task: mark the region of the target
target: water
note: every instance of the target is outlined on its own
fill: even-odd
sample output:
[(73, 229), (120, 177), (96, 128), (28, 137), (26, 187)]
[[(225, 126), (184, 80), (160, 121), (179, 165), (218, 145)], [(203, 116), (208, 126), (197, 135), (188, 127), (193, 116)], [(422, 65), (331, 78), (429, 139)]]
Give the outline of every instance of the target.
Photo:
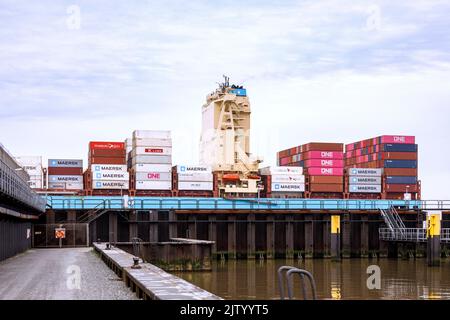
[[(277, 276), (277, 268), (283, 265), (289, 265), (308, 270), (312, 273), (316, 281), (318, 299), (343, 299), (347, 300), (382, 299), (450, 299), (450, 261), (444, 261), (440, 267), (427, 267), (425, 259), (411, 260), (396, 260), (384, 259), (378, 260), (356, 259), (347, 259), (340, 262), (333, 262), (327, 259), (315, 260), (273, 260), (265, 261), (257, 259), (253, 261), (249, 260), (213, 261), (213, 272), (181, 272), (176, 275), (226, 299), (235, 299), (239, 300), (254, 299), (268, 300), (273, 299), (279, 299)], [(379, 265), (381, 274), (381, 290), (369, 290), (367, 286), (367, 280), (370, 275), (366, 273), (369, 265)], [(300, 278), (296, 276), (294, 293), (296, 298), (302, 298), (299, 287)]]

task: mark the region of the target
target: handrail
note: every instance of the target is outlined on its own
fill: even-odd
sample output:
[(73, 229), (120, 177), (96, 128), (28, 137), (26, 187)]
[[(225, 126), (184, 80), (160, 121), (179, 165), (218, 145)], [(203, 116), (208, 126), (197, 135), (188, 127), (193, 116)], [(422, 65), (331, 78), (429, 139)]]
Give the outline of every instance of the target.
[(306, 290), (305, 281), (304, 277), (306, 276), (309, 280), (312, 292), (312, 296), (313, 300), (317, 300), (316, 290), (316, 286), (314, 278), (311, 273), (305, 270), (290, 266), (282, 266), (277, 270), (280, 297), (281, 301), (285, 299), (283, 272), (287, 273), (286, 274), (286, 278), (288, 290), (288, 296), (291, 301), (294, 297), (293, 290), (293, 283), (292, 274), (299, 274), (301, 278), (302, 289), (304, 300), (307, 300), (307, 295)]

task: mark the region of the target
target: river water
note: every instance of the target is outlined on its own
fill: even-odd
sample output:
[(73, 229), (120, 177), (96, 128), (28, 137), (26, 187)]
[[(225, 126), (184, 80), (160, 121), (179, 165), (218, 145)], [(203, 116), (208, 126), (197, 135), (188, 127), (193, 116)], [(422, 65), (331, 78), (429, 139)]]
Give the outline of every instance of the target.
[[(240, 300), (251, 299), (279, 299), (277, 273), (278, 267), (285, 265), (293, 266), (307, 270), (313, 274), (316, 282), (318, 299), (343, 299), (347, 300), (382, 299), (450, 299), (450, 261), (444, 261), (440, 267), (428, 267), (425, 259), (411, 260), (400, 260), (382, 259), (378, 260), (358, 259), (347, 259), (340, 262), (333, 262), (329, 259), (305, 260), (267, 260), (255, 260), (213, 261), (213, 272), (181, 272), (176, 275), (224, 298)], [(294, 291), (296, 299), (302, 298), (299, 276), (294, 279)], [(379, 266), (380, 280), (377, 284), (376, 275), (367, 274), (367, 268), (372, 265)], [(380, 289), (369, 289), (367, 285), (370, 276), (369, 284), (373, 287), (379, 285)]]

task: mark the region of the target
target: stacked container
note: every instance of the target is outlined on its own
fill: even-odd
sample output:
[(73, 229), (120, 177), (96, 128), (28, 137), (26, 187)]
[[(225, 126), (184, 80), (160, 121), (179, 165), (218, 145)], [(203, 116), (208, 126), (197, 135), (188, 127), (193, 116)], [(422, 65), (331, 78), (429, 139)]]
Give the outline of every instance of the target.
[(132, 156), (131, 154), (133, 147), (132, 140), (131, 138), (127, 138), (125, 141), (126, 155), (126, 161), (128, 169), (131, 169), (132, 164), (131, 161)]
[(129, 175), (126, 164), (126, 155), (125, 144), (122, 142), (90, 142), (89, 147), (89, 168), (92, 181), (91, 186), (93, 190), (128, 190), (129, 186)]
[(353, 143), (346, 146), (346, 168), (383, 168), (383, 186), (382, 191), (385, 197), (389, 199), (402, 199), (405, 193), (412, 193), (416, 199), (420, 197), (420, 184), (418, 180), (418, 147), (413, 136), (398, 136), (386, 135)]
[(83, 177), (82, 173), (83, 167), (83, 161), (76, 159), (48, 159), (48, 166), (47, 177), (48, 181), (47, 184), (48, 188), (53, 190), (57, 189), (62, 190), (83, 190)]
[(172, 187), (172, 143), (170, 131), (135, 130), (133, 133), (131, 157), (131, 167), (135, 175), (135, 190), (162, 191), (171, 191)]
[(30, 179), (28, 183), (31, 188), (38, 189), (42, 189), (44, 186), (43, 182), (44, 180), (44, 175), (42, 163), (42, 157), (38, 156), (24, 156), (20, 157), (16, 157), (15, 159), (18, 163), (25, 171), (29, 175)]
[(290, 166), (288, 167), (266, 167), (259, 170), (264, 185), (263, 196), (270, 198), (302, 198), (305, 191), (305, 178), (302, 167), (296, 167)]
[(298, 166), (303, 167), (307, 178), (307, 182), (306, 186), (307, 196), (316, 197), (342, 197), (343, 189), (344, 161), (343, 144), (339, 143), (309, 143), (304, 145), (285, 150), (278, 152), (278, 164), (282, 166)]
[[(371, 197), (367, 195), (376, 195), (372, 198), (378, 198), (381, 193), (382, 187), (382, 177), (383, 169), (357, 168), (352, 168), (347, 170), (348, 184), (348, 193), (352, 195), (351, 199), (352, 198), (362, 198)], [(361, 194), (366, 194), (362, 197)]]
[(200, 196), (203, 194), (210, 197), (214, 187), (214, 179), (211, 167), (203, 165), (179, 165), (174, 167), (173, 168), (173, 190), (178, 191), (178, 196), (196, 195)]

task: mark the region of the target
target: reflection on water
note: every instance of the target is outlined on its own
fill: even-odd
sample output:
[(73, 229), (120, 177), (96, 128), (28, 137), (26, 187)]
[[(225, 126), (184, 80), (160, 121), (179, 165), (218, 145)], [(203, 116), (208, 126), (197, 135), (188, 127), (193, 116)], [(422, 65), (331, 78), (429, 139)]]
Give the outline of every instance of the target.
[[(213, 263), (213, 272), (190, 272), (176, 273), (176, 275), (226, 299), (279, 299), (277, 276), (277, 269), (283, 265), (290, 265), (310, 271), (315, 277), (317, 289), (317, 295), (319, 299), (444, 299), (450, 299), (450, 261), (444, 261), (440, 267), (428, 267), (424, 259), (406, 261), (402, 260), (390, 260), (386, 259), (378, 260), (348, 259), (341, 262), (333, 262), (329, 260), (252, 260), (218, 261)], [(366, 272), (369, 265), (378, 265), (381, 270), (381, 290), (369, 290), (366, 283), (369, 276)], [(299, 284), (300, 278), (296, 278), (294, 292), (297, 299), (302, 297)]]

